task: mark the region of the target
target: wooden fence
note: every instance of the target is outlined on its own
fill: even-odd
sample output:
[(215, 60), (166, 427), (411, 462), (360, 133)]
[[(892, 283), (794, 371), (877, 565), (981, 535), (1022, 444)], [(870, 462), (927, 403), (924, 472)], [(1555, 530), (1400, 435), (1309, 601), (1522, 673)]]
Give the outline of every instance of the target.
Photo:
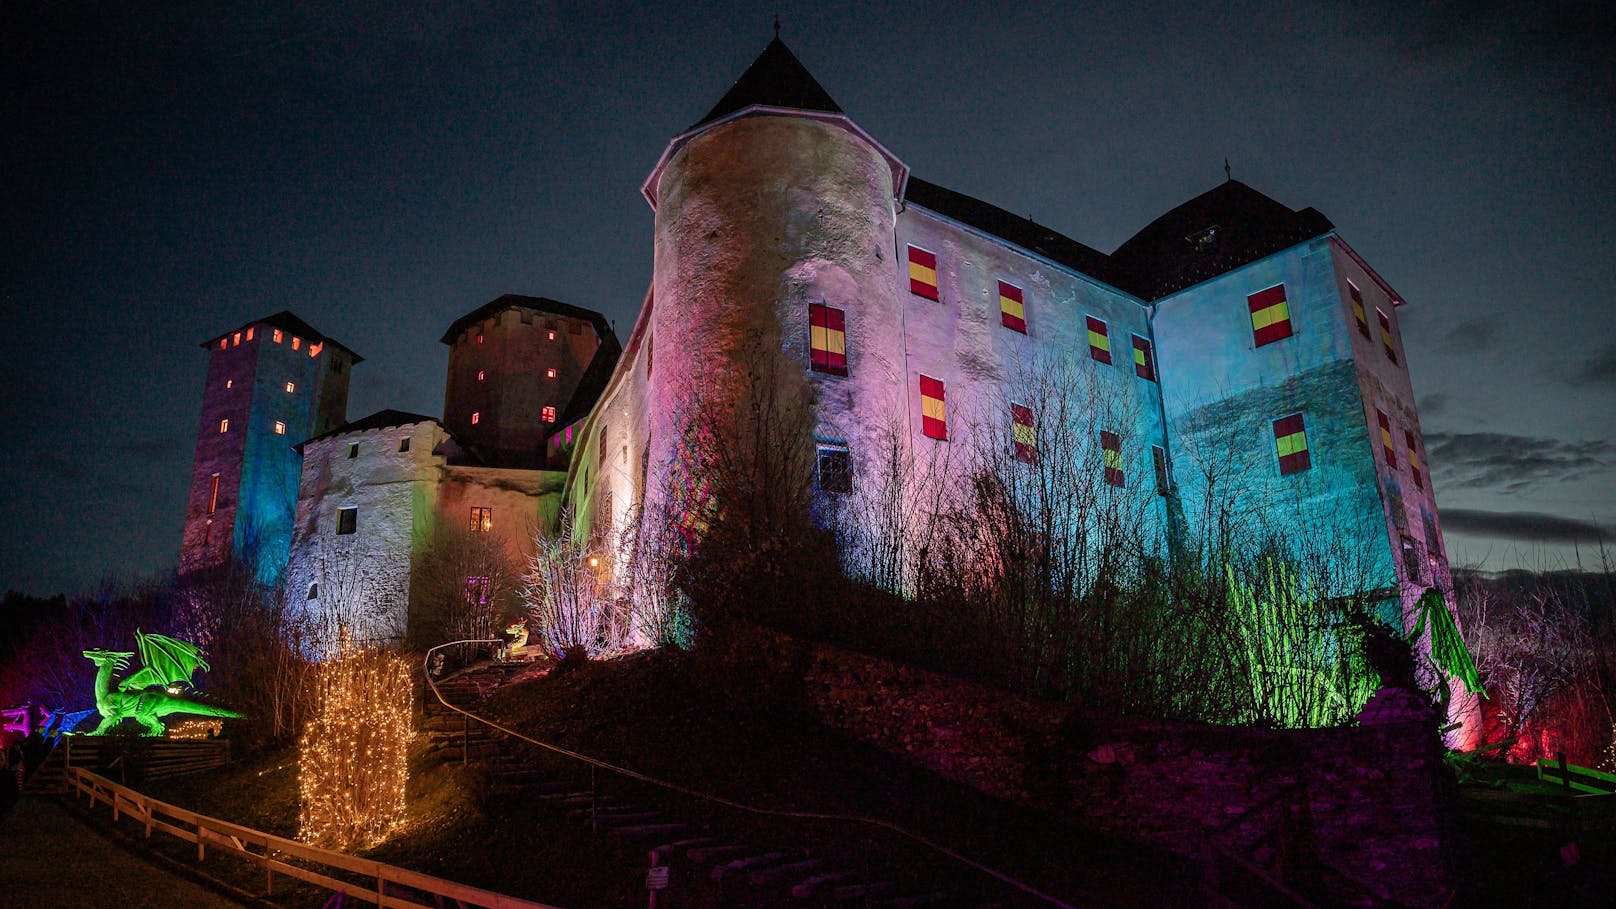
[[(352, 855), (319, 848), (193, 812), (151, 798), (80, 767), (69, 767), (66, 772), (72, 793), (112, 807), (114, 822), (127, 815), (143, 826), (148, 840), (155, 829), (196, 845), (199, 862), (210, 846), (263, 868), (266, 894), (272, 894), (276, 876), (299, 880), (376, 905), (380, 909), (413, 909), (446, 905), (447, 901), (490, 909), (551, 909), (555, 907), (477, 888)], [(343, 872), (360, 880), (345, 880), (331, 875)]]
[(122, 781), (156, 779), (209, 770), (227, 764), (230, 759), (230, 742), (223, 739), (177, 739), (113, 736), (64, 736), (29, 780), (30, 791), (60, 792), (69, 788), (67, 769), (77, 767), (98, 770)]

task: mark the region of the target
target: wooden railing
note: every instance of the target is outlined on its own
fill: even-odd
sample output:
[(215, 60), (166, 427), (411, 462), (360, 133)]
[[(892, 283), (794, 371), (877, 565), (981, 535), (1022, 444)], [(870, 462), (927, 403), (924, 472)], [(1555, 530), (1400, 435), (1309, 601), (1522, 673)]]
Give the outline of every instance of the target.
[[(309, 845), (183, 809), (152, 798), (79, 767), (68, 767), (67, 774), (72, 793), (111, 806), (115, 823), (125, 814), (144, 826), (148, 840), (155, 829), (196, 845), (198, 862), (211, 846), (263, 868), (266, 894), (272, 894), (276, 876), (294, 879), (376, 905), (380, 909), (444, 906), (448, 901), (491, 909), (551, 909), (555, 907), (465, 885), (391, 865)], [(346, 873), (360, 880), (346, 880), (321, 872)]]

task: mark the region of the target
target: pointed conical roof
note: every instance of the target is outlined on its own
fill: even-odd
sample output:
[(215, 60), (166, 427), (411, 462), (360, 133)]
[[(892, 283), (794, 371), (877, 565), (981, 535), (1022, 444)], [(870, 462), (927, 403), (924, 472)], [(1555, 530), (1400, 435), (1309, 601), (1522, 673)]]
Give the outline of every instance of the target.
[(710, 111), (691, 128), (699, 127), (755, 105), (839, 114), (844, 112), (777, 35)]

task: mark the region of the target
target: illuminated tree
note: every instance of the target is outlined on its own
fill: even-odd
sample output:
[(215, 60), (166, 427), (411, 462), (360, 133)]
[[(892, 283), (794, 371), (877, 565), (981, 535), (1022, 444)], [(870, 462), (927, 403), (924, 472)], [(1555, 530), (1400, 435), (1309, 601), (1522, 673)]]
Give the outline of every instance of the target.
[(345, 646), (335, 657), (320, 664), (314, 676), (314, 710), (299, 743), (300, 840), (337, 849), (367, 848), (383, 841), (404, 810), (413, 699), (414, 664), (407, 659), (377, 648), (358, 649)]

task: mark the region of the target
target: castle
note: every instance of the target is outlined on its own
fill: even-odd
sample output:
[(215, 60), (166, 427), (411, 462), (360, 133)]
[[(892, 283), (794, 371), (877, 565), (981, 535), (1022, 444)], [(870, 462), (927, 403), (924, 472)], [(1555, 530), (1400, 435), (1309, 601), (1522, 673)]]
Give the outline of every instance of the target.
[[(1405, 302), (1313, 208), (1294, 210), (1231, 178), (1156, 219), (1108, 255), (980, 200), (926, 181), (850, 119), (777, 37), (707, 114), (671, 141), (641, 188), (653, 211), (654, 280), (623, 348), (597, 314), (539, 298), (503, 297), (455, 322), (443, 339), (452, 347), (443, 420), (390, 411), (342, 424), (350, 351), (284, 313), (214, 338), (186, 527), (184, 565), (202, 566), (253, 540), (296, 598), (332, 597), (339, 557), (385, 608), (375, 636), (395, 634), (404, 620), (413, 558), (435, 522), (464, 522), (469, 531), (507, 533), (511, 546), (569, 513), (579, 535), (603, 538), (632, 518), (680, 456), (679, 414), (708, 378), (742, 368), (760, 339), (787, 358), (811, 386), (820, 492), (843, 495), (871, 472), (867, 461), (894, 424), (914, 461), (956, 443), (965, 420), (1001, 424), (1023, 458), (1037, 455), (1041, 403), (1015, 382), (1024, 364), (1057, 361), (1082, 369), (1119, 416), (1096, 434), (1107, 484), (1150, 489), (1149, 518), (1167, 527), (1176, 505), (1205, 495), (1206, 474), (1176, 467), (1192, 451), (1240, 468), (1249, 507), (1362, 542), (1370, 576), (1386, 579), (1390, 612), (1407, 612), (1422, 589), (1450, 584), (1397, 315)], [(232, 381), (251, 385), (251, 400), (232, 397)]]

